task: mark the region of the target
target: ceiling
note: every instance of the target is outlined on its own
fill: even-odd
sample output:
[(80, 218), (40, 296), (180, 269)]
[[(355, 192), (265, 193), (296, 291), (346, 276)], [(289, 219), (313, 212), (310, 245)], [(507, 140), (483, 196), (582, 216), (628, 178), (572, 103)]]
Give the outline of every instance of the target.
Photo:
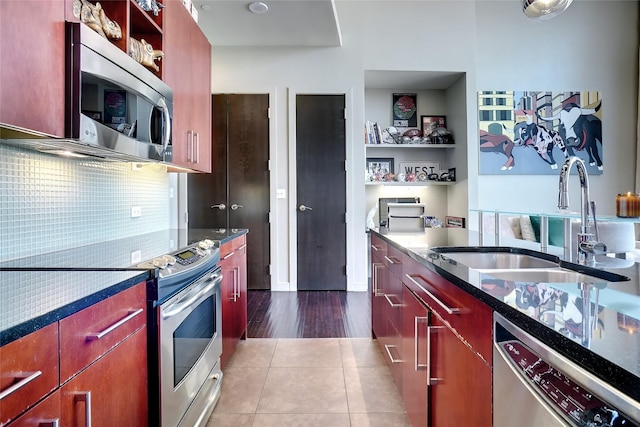
[(230, 46), (236, 47), (247, 46), (325, 47), (338, 47), (342, 45), (340, 29), (335, 7), (334, 0), (262, 0), (268, 7), (268, 12), (260, 14), (252, 13), (249, 9), (250, 0), (192, 0), (197, 7), (198, 23), (213, 47)]
[[(219, 47), (340, 47), (342, 43), (340, 27), (334, 0), (262, 0), (268, 7), (268, 12), (261, 14), (252, 13), (249, 9), (250, 0), (192, 0), (198, 11), (198, 24), (214, 48)], [(445, 89), (464, 74), (461, 73), (387, 70), (389, 71), (366, 71), (365, 76), (365, 87), (374, 89), (403, 88), (416, 90), (425, 89)]]

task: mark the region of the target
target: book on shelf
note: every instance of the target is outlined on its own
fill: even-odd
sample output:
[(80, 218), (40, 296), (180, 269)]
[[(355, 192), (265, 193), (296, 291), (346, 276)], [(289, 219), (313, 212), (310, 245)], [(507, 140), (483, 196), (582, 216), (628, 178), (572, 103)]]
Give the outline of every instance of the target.
[(365, 134), (366, 132), (365, 144), (383, 144), (382, 134), (382, 130), (380, 126), (379, 126), (377, 122), (366, 121), (365, 126)]

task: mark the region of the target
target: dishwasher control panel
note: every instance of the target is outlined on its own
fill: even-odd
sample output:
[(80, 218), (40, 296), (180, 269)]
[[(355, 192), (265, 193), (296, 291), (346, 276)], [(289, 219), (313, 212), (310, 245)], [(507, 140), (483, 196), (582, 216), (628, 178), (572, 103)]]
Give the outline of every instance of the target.
[(512, 364), (520, 373), (537, 391), (551, 405), (568, 420), (577, 426), (599, 427), (638, 426), (619, 412), (564, 374), (547, 363), (519, 340), (506, 340), (497, 343)]

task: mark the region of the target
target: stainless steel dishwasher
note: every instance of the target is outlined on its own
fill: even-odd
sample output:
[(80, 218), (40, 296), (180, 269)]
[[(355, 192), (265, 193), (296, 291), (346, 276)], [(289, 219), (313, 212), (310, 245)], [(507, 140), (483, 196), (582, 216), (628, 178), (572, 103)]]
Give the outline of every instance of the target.
[(494, 312), (493, 387), (493, 427), (530, 426), (534, 427), (573, 426), (640, 426), (640, 404), (626, 396), (586, 371), (510, 322), (500, 315)]

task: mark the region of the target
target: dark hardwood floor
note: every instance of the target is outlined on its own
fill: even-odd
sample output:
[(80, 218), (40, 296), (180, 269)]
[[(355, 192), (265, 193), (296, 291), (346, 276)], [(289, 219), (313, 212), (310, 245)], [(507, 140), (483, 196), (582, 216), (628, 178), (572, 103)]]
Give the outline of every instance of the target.
[(322, 291), (275, 292), (265, 290), (248, 290), (248, 338), (342, 338), (371, 337), (371, 318), (370, 297), (368, 292)]

